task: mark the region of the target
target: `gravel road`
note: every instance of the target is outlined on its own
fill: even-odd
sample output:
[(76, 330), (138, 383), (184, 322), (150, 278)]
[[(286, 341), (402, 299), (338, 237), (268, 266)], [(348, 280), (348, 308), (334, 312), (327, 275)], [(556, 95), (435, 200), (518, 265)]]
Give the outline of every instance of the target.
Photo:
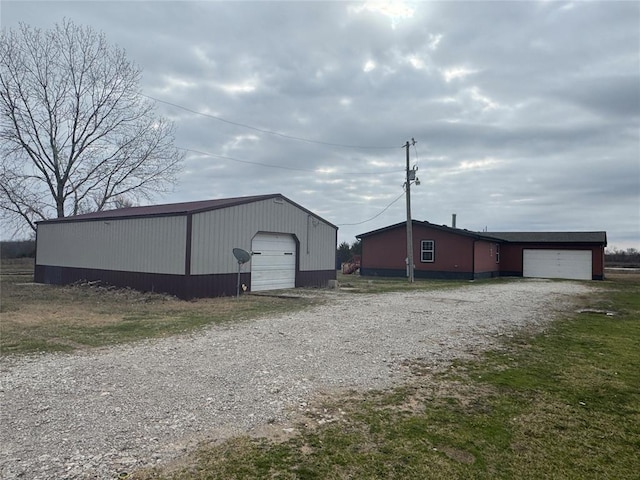
[(436, 366), (494, 345), (499, 337), (524, 327), (542, 328), (558, 312), (570, 307), (571, 297), (588, 292), (590, 287), (583, 283), (525, 280), (509, 282), (492, 282), (429, 292), (396, 293), (367, 295), (335, 291), (320, 291), (316, 294), (329, 297), (327, 304), (305, 311), (222, 327), (214, 327), (188, 335), (70, 354), (49, 354), (1, 359), (0, 416), (0, 478), (57, 479), (111, 479), (140, 466), (155, 465), (176, 458), (202, 438), (224, 438), (234, 434), (250, 432), (266, 424), (285, 425), (296, 410), (303, 409), (316, 393), (342, 388), (368, 389), (392, 386), (406, 379), (407, 369), (401, 365), (408, 360), (420, 358)]

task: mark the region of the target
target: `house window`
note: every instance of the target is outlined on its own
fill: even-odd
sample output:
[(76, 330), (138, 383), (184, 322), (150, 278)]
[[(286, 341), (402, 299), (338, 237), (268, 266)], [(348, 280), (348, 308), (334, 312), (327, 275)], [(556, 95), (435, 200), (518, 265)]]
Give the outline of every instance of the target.
[(500, 261), (500, 245), (498, 244), (496, 244), (496, 263), (499, 263)]
[(421, 262), (434, 262), (435, 256), (435, 242), (432, 240), (421, 240)]

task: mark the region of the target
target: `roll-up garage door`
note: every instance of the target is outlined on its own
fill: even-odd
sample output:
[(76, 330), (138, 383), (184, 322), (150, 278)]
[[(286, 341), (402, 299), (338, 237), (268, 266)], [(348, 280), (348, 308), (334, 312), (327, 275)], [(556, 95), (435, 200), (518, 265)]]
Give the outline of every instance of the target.
[(535, 249), (523, 249), (523, 277), (554, 278), (588, 280), (592, 280), (592, 252), (589, 250), (557, 250)]
[(291, 288), (295, 288), (296, 248), (296, 243), (291, 235), (271, 233), (259, 233), (254, 238), (252, 242), (251, 277), (251, 291), (260, 291)]

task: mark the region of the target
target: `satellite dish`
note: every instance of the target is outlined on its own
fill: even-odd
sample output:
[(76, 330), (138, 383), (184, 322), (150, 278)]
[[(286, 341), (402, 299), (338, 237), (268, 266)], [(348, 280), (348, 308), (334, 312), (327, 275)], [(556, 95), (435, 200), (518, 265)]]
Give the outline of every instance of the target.
[(237, 259), (238, 263), (237, 287), (237, 298), (240, 294), (240, 288), (241, 268), (243, 264), (248, 262), (251, 258), (251, 254), (243, 249), (239, 248), (233, 248), (233, 256)]
[(233, 254), (237, 260), (239, 264), (243, 264), (248, 262), (251, 258), (251, 254), (243, 249), (239, 248), (233, 248)]

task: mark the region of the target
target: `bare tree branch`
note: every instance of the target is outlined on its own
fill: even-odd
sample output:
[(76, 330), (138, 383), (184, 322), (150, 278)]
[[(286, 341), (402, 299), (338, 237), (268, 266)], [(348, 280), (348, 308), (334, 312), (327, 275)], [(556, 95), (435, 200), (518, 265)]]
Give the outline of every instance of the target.
[(45, 32), (23, 24), (16, 30), (3, 30), (0, 37), (0, 206), (2, 217), (24, 222), (34, 230), (36, 221), (129, 204), (133, 199), (150, 198), (171, 186), (174, 182), (184, 155), (174, 147), (173, 124), (156, 115), (152, 104), (141, 96), (139, 86), (141, 71), (128, 60), (123, 50), (108, 44), (103, 34), (66, 20)]

